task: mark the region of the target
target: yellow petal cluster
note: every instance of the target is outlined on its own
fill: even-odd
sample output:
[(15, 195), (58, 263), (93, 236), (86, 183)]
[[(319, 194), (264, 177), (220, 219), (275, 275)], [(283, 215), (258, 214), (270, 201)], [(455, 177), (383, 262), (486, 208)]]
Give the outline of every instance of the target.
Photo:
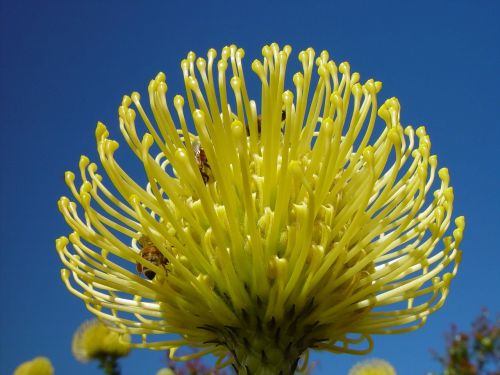
[(348, 375), (396, 375), (396, 371), (391, 364), (384, 360), (378, 359), (370, 359), (358, 363), (350, 370)]
[(29, 361), (25, 362), (18, 366), (14, 372), (14, 375), (54, 375), (54, 370), (51, 363), (49, 359), (45, 357), (40, 356)]
[(106, 325), (94, 319), (84, 322), (74, 334), (72, 342), (72, 352), (76, 359), (84, 363), (96, 359), (100, 359), (109, 356), (117, 358), (127, 356), (130, 350), (130, 337), (126, 334), (122, 335), (109, 329)]
[[(292, 47), (273, 44), (262, 49), (262, 58), (250, 64), (257, 80), (245, 78), (242, 48), (224, 46), (219, 58), (212, 48), (204, 59), (190, 52), (181, 63), (186, 95), (171, 96), (163, 72), (148, 84), (148, 108), (143, 107), (138, 92), (124, 97), (118, 111), (121, 135), (135, 157), (117, 157), (118, 144), (102, 122), (96, 128), (97, 149), (105, 177), (86, 156), (81, 156), (78, 180), (73, 172), (66, 172), (66, 181), (74, 198), (61, 197), (58, 206), (73, 233), (56, 241), (57, 250), (65, 267), (61, 275), (69, 290), (83, 300), (90, 312), (112, 324), (115, 330), (136, 336), (133, 346), (175, 350), (184, 345), (201, 347), (199, 354), (213, 353), (223, 360), (229, 352), (239, 363), (276, 362), (284, 355), (297, 357), (309, 348), (362, 355), (373, 349), (372, 335), (407, 332), (424, 325), (429, 314), (442, 307), (461, 258), (460, 248), (465, 218), (458, 217), (452, 230), (453, 191), (446, 168), (437, 169), (438, 159), (431, 152), (431, 142), (424, 127), (403, 126), (400, 121), (400, 104), (394, 97), (379, 105), (380, 82), (369, 79), (363, 83), (347, 62), (336, 64), (325, 50), (318, 55), (310, 48), (298, 54), (299, 71), (290, 76), (286, 70)], [(276, 352), (262, 350), (271, 344), (278, 348)], [(258, 357), (241, 360), (249, 351)]]

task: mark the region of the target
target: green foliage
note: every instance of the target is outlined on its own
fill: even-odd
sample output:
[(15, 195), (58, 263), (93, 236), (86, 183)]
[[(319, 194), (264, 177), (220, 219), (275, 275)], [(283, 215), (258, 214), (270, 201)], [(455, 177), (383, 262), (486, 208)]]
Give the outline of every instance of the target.
[(472, 324), (470, 332), (461, 332), (454, 324), (449, 331), (445, 334), (446, 344), (446, 352), (442, 355), (435, 352), (433, 354), (435, 358), (442, 366), (442, 375), (500, 375), (500, 315), (494, 320), (491, 319), (487, 310), (483, 309), (480, 315)]

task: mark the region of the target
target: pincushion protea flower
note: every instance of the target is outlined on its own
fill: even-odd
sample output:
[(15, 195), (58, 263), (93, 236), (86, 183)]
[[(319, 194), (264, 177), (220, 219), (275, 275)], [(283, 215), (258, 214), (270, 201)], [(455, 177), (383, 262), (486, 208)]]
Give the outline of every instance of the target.
[(396, 375), (396, 371), (394, 369), (391, 364), (384, 360), (378, 359), (370, 359), (358, 363), (352, 368), (350, 370), (348, 375)]
[[(456, 230), (447, 235), (452, 220), (453, 194), (446, 168), (438, 171), (440, 182), (435, 184), (437, 157), (430, 154), (430, 140), (423, 126), (416, 130), (400, 125), (400, 105), (394, 97), (379, 106), (377, 96), (382, 83), (369, 80), (361, 85), (359, 73), (351, 73), (347, 62), (336, 65), (325, 50), (316, 58), (312, 48), (298, 54), (303, 71), (293, 75), (294, 91), (286, 90), (286, 66), (292, 48), (273, 45), (262, 48), (263, 60), (251, 64), (261, 84), (260, 104), (250, 99), (243, 69), (244, 50), (225, 46), (214, 69), (217, 53), (211, 48), (205, 61), (191, 52), (181, 64), (187, 97), (174, 96), (172, 113), (164, 73), (158, 74), (148, 87), (152, 117), (145, 112), (137, 92), (124, 97), (118, 112), (122, 136), (144, 168), (147, 182), (135, 181), (114, 158), (118, 145), (101, 122), (96, 129), (97, 146), (102, 166), (113, 187), (107, 187), (95, 164), (83, 155), (79, 163), (82, 182), (78, 189), (73, 172), (65, 176), (76, 203), (62, 196), (58, 207), (74, 233), (57, 239), (56, 246), (65, 268), (61, 276), (71, 292), (81, 298), (94, 315), (113, 324), (113, 329), (139, 337), (134, 346), (169, 350), (172, 356), (183, 344), (202, 348), (195, 356), (212, 353), (219, 357), (219, 364), (232, 363), (240, 374), (289, 374), (295, 371), (299, 358), (311, 348), (339, 353), (363, 354), (373, 349), (372, 335), (406, 332), (422, 326), (430, 313), (442, 306), (461, 257), (459, 247), (465, 222), (461, 216), (455, 220)], [(136, 114), (141, 118), (146, 131), (137, 129)], [(376, 125), (377, 113), (386, 125)], [(155, 339), (163, 334), (179, 335)]]
[(54, 375), (54, 370), (52, 364), (48, 358), (40, 356), (28, 361), (23, 363), (16, 368), (13, 375)]
[(116, 332), (112, 331), (104, 324), (96, 319), (83, 322), (73, 336), (72, 343), (72, 351), (75, 358), (80, 362), (85, 363), (94, 360), (101, 360), (110, 357), (114, 359), (127, 356), (130, 350), (130, 339), (129, 335), (120, 335)]
[(83, 322), (73, 336), (72, 345), (72, 351), (75, 358), (80, 362), (85, 363), (96, 359), (99, 363), (99, 367), (103, 369), (106, 375), (120, 375), (118, 359), (122, 357), (126, 357), (129, 353), (130, 349), (130, 336), (126, 334), (121, 334), (111, 330), (101, 321), (94, 319)]

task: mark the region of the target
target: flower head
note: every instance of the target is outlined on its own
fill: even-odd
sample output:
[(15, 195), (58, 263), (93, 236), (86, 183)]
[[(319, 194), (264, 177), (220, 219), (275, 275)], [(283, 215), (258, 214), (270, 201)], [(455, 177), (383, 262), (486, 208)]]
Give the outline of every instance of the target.
[(72, 348), (73, 354), (78, 361), (85, 363), (97, 359), (101, 359), (108, 356), (116, 358), (127, 356), (130, 350), (130, 339), (129, 335), (122, 335), (109, 329), (106, 325), (94, 319), (83, 323), (74, 334), (72, 342)]
[(386, 361), (379, 359), (370, 359), (358, 363), (349, 371), (349, 375), (396, 375), (396, 371), (394, 369), (391, 364)]
[(168, 368), (162, 368), (164, 369), (160, 369), (156, 374), (157, 375), (176, 375), (174, 371), (172, 369)]
[[(66, 268), (61, 274), (69, 290), (83, 300), (90, 311), (119, 330), (140, 338), (134, 346), (171, 350), (171, 354), (183, 344), (204, 348), (198, 355), (211, 352), (223, 358), (228, 354), (237, 367), (268, 363), (283, 364), (284, 374), (296, 367), (296, 360), (307, 348), (361, 354), (371, 351), (373, 334), (408, 332), (422, 326), (430, 313), (442, 306), (459, 262), (464, 219), (457, 217), (452, 235), (448, 231), (452, 221), (453, 193), (446, 168), (437, 171), (437, 157), (430, 152), (431, 141), (424, 127), (401, 126), (399, 101), (393, 97), (380, 106), (377, 96), (383, 84), (371, 79), (362, 84), (347, 62), (337, 65), (324, 50), (317, 58), (311, 48), (298, 54), (302, 70), (293, 75), (293, 90), (289, 90), (286, 69), (292, 48), (273, 44), (262, 49), (263, 60), (251, 63), (260, 84), (261, 97), (254, 102), (243, 69), (244, 50), (231, 46), (223, 48), (220, 59), (212, 48), (205, 59), (190, 52), (181, 65), (187, 94), (173, 96), (173, 111), (164, 73), (158, 74), (148, 87), (150, 111), (142, 106), (138, 92), (124, 97), (118, 112), (122, 135), (145, 173), (133, 178), (137, 170), (120, 164), (115, 156), (118, 145), (102, 122), (96, 128), (97, 148), (109, 185), (85, 155), (79, 161), (81, 184), (76, 186), (74, 173), (67, 172), (66, 181), (76, 202), (62, 196), (58, 206), (74, 233), (58, 239), (55, 245)], [(177, 333), (177, 339), (155, 340), (156, 335)]]
[(25, 362), (18, 366), (14, 372), (14, 375), (54, 375), (54, 370), (51, 363), (49, 359), (45, 357), (40, 356), (29, 361)]

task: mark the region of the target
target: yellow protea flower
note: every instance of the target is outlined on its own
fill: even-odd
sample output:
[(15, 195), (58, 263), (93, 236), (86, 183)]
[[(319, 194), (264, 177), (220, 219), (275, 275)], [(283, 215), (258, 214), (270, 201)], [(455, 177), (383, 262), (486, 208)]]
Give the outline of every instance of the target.
[[(223, 47), (220, 59), (212, 48), (205, 59), (190, 52), (181, 64), (187, 95), (175, 95), (171, 112), (165, 74), (160, 73), (148, 86), (150, 113), (142, 106), (138, 92), (124, 97), (118, 111), (121, 134), (143, 168), (145, 176), (132, 178), (114, 156), (118, 145), (101, 122), (96, 129), (97, 150), (110, 187), (85, 155), (80, 158), (80, 186), (75, 185), (75, 175), (68, 171), (65, 178), (76, 202), (62, 196), (58, 207), (74, 233), (57, 239), (56, 246), (65, 268), (61, 276), (71, 292), (82, 299), (91, 313), (114, 324), (114, 329), (136, 336), (135, 347), (170, 349), (171, 357), (183, 344), (203, 348), (196, 356), (212, 353), (234, 365), (240, 373), (292, 374), (301, 355), (311, 348), (339, 353), (365, 354), (373, 348), (372, 335), (413, 331), (424, 324), (429, 314), (442, 306), (461, 257), (459, 248), (464, 227), (464, 217), (457, 217), (452, 235), (448, 231), (452, 220), (453, 194), (447, 169), (437, 170), (437, 157), (430, 152), (431, 141), (424, 127), (401, 126), (399, 101), (392, 97), (379, 107), (377, 95), (382, 83), (370, 79), (363, 84), (346, 61), (337, 66), (325, 50), (316, 58), (312, 48), (298, 53), (302, 71), (293, 74), (293, 90), (289, 90), (286, 69), (292, 48), (273, 44), (262, 48), (263, 61), (255, 60), (251, 66), (261, 85), (261, 97), (252, 101), (243, 73), (243, 50), (235, 46)], [(178, 334), (178, 338), (161, 338), (161, 334)], [(143, 125), (135, 122), (137, 113)]]
[(118, 358), (127, 356), (130, 350), (130, 336), (127, 334), (121, 335), (116, 332), (111, 330), (105, 325), (99, 321), (94, 319), (82, 323), (73, 336), (72, 345), (72, 352), (76, 359), (83, 363), (98, 359), (99, 360), (108, 357)]
[(370, 359), (358, 363), (351, 368), (348, 375), (396, 375), (396, 371), (391, 364), (384, 360), (378, 359)]
[(175, 375), (175, 373), (172, 369), (168, 368), (162, 368), (164, 369), (160, 369), (156, 374), (157, 375)]
[(54, 375), (54, 370), (50, 361), (48, 358), (41, 356), (33, 358), (35, 359), (23, 363), (19, 366), (15, 370), (13, 375)]

